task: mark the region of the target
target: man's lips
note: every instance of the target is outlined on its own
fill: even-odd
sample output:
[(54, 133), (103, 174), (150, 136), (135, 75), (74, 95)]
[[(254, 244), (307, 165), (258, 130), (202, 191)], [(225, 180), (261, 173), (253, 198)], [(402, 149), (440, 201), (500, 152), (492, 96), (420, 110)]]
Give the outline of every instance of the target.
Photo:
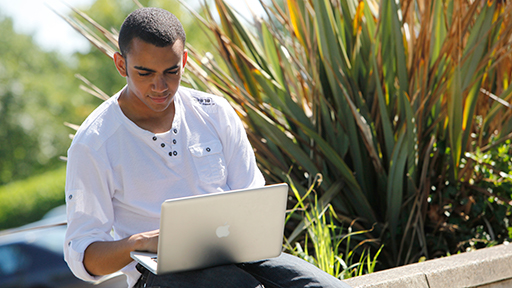
[(149, 96), (149, 98), (153, 101), (158, 103), (162, 103), (166, 101), (169, 97), (169, 95), (165, 95), (163, 96)]

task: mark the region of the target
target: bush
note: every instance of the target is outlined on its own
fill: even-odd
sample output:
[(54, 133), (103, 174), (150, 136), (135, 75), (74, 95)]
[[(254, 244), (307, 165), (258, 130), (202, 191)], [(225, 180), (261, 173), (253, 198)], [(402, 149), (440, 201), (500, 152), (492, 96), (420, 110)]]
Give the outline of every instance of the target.
[(55, 207), (65, 203), (64, 197), (65, 179), (66, 172), (64, 167), (51, 171), (27, 179), (14, 182), (0, 187), (0, 229), (14, 228), (40, 219), (46, 212)]
[(509, 223), (512, 213), (511, 199), (512, 193), (512, 160), (511, 156), (512, 149), (510, 139), (481, 148), (477, 147), (474, 152), (466, 152), (466, 159), (461, 166), (467, 174), (472, 175), (458, 190), (454, 197), (445, 197), (445, 209), (449, 224), (458, 229), (454, 234), (455, 242), (451, 245), (458, 244), (454, 248), (460, 251), (466, 251), (508, 242), (511, 237), (512, 228)]

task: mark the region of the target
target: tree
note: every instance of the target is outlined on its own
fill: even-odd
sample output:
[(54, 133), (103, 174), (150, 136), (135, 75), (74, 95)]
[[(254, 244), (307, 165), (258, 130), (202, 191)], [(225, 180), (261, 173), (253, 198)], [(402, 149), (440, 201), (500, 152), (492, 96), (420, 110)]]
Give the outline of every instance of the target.
[(65, 153), (70, 140), (64, 136), (70, 133), (62, 123), (82, 118), (84, 113), (82, 104), (90, 97), (80, 97), (76, 92), (77, 80), (74, 79), (72, 71), (58, 54), (53, 52), (49, 53), (41, 50), (32, 40), (30, 36), (14, 33), (12, 20), (8, 18), (0, 18), (0, 30), (2, 34), (0, 41), (0, 137), (0, 185), (35, 174), (45, 170), (54, 168), (62, 163), (58, 158)]

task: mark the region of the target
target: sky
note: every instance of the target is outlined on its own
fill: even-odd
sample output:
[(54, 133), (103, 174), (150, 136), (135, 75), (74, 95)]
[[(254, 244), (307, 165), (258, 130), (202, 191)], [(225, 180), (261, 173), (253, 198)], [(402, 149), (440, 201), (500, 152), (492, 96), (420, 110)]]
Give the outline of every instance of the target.
[[(0, 0), (0, 15), (11, 17), (14, 23), (15, 32), (33, 35), (36, 43), (46, 51), (57, 51), (65, 55), (70, 55), (77, 51), (85, 53), (89, 51), (90, 47), (86, 39), (77, 32), (66, 22), (51, 10), (48, 6), (57, 11), (65, 14), (71, 10), (66, 5), (77, 7), (86, 7), (94, 2), (94, 0)], [(227, 2), (234, 6), (234, 8), (243, 13), (246, 12), (250, 14), (245, 2), (240, 0), (228, 0)]]
[(51, 51), (55, 50), (68, 55), (76, 51), (87, 52), (89, 49), (88, 41), (84, 38), (48, 7), (49, 6), (62, 13), (66, 13), (69, 9), (64, 3), (76, 7), (80, 7), (83, 5), (90, 5), (94, 0), (66, 0), (62, 1), (58, 0), (0, 0), (0, 15), (13, 18), (15, 32), (33, 35), (35, 42), (41, 46), (44, 50)]

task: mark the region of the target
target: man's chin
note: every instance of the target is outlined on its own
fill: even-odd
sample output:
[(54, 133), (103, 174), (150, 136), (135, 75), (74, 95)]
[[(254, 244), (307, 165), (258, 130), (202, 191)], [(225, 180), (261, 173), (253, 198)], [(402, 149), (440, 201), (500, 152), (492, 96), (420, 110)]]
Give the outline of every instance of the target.
[(167, 97), (164, 99), (157, 98), (156, 101), (154, 98), (150, 98), (150, 100), (146, 104), (149, 108), (155, 112), (163, 112), (169, 109), (172, 104), (172, 98), (168, 97)]

